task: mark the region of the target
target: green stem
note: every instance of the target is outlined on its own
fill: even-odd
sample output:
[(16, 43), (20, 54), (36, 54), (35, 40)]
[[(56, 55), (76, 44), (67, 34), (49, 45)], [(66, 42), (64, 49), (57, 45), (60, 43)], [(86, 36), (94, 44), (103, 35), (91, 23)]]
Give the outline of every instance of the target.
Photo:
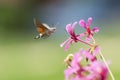
[(105, 64), (109, 72), (112, 79), (113, 80), (115, 80), (115, 78), (112, 73), (104, 57), (101, 51), (99, 51), (101, 58), (102, 56), (103, 61)]

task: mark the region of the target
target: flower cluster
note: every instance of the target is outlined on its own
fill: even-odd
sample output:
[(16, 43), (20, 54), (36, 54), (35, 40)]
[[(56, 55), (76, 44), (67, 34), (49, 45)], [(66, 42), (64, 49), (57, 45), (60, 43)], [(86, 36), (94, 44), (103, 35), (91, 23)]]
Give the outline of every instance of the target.
[[(65, 77), (66, 80), (108, 80), (108, 74), (109, 70), (105, 63), (97, 58), (97, 54), (98, 56), (100, 52), (100, 47), (97, 45), (93, 36), (95, 35), (93, 34), (99, 32), (99, 28), (98, 27), (94, 27), (93, 29), (90, 28), (92, 20), (91, 16), (86, 23), (83, 19), (78, 22), (80, 23), (78, 23), (81, 27), (85, 29), (85, 32), (78, 34), (75, 33), (74, 29), (77, 23), (77, 22), (72, 23), (74, 24), (70, 24), (66, 25), (66, 30), (70, 36), (68, 39), (63, 42), (60, 46), (63, 47), (64, 45), (64, 49), (67, 51), (72, 43), (79, 43), (77, 42), (83, 43), (91, 47), (88, 48), (88, 50), (83, 49), (79, 49), (81, 50), (73, 54), (69, 54), (65, 60), (65, 62), (67, 65), (67, 69), (64, 71)], [(85, 63), (82, 62), (85, 60)]]

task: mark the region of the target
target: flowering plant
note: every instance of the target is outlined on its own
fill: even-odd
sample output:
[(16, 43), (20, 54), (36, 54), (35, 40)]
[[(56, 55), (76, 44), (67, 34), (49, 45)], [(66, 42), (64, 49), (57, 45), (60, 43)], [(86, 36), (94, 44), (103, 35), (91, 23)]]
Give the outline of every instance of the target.
[[(64, 62), (66, 63), (67, 67), (68, 68), (64, 71), (65, 77), (66, 80), (108, 80), (108, 74), (110, 74), (112, 79), (112, 80), (116, 80), (115, 79), (108, 65), (101, 52), (101, 50), (99, 46), (96, 42), (93, 36), (94, 36), (95, 33), (99, 32), (99, 28), (98, 27), (94, 27), (92, 30), (90, 27), (92, 20), (91, 16), (86, 23), (83, 19), (79, 21), (79, 24), (81, 27), (85, 29), (85, 32), (78, 34), (75, 33), (74, 29), (76, 25), (78, 22), (74, 22), (73, 24), (68, 24), (66, 25), (66, 29), (67, 33), (71, 36), (60, 45), (61, 47), (65, 46), (64, 48), (67, 52), (69, 48), (72, 43), (79, 43), (77, 42), (84, 43), (86, 45), (91, 46), (87, 49), (89, 50), (81, 49), (79, 49), (81, 50), (73, 54), (69, 54), (65, 60)], [(101, 55), (100, 56), (102, 60), (99, 60), (97, 56), (97, 55)], [(83, 63), (83, 60), (85, 60), (85, 63)]]

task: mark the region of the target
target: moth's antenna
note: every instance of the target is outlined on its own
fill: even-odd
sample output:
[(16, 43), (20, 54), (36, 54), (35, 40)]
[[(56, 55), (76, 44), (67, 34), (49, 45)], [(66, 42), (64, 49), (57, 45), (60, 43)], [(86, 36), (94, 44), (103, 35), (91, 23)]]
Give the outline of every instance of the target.
[(56, 26), (60, 23), (58, 22), (54, 25), (54, 27), (58, 27)]
[[(67, 34), (66, 28), (62, 27), (59, 27), (60, 31), (63, 30), (61, 31), (65, 32), (65, 37), (68, 37), (68, 32)], [(57, 25), (60, 24), (58, 21), (57, 24), (56, 23), (55, 27), (59, 26)]]

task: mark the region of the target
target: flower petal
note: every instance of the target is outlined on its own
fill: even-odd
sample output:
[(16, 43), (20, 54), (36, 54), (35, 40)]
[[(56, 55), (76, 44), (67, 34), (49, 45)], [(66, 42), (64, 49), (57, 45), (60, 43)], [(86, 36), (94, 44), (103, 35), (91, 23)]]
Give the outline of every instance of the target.
[(79, 25), (84, 28), (86, 28), (86, 24), (84, 20), (83, 19), (79, 21)]
[(70, 36), (71, 34), (72, 36), (72, 31), (71, 24), (67, 24), (66, 26), (66, 30)]
[(78, 37), (76, 37), (78, 40), (85, 36), (85, 34), (83, 33), (80, 34), (76, 36)]
[(89, 51), (84, 51), (83, 54), (84, 56), (90, 60), (91, 60), (93, 56), (91, 55)]
[(88, 18), (87, 27), (91, 27), (90, 26), (92, 22), (92, 18), (90, 17)]
[(99, 28), (97, 27), (95, 27), (91, 30), (95, 33), (99, 32)]
[(67, 80), (70, 78), (71, 74), (73, 74), (73, 71), (71, 67), (70, 67), (64, 71), (65, 77)]
[(62, 47), (71, 39), (69, 38), (66, 40), (61, 44), (60, 43), (60, 47)]
[(77, 23), (78, 22), (74, 22), (72, 25), (72, 29), (71, 27), (72, 31), (71, 29), (73, 35), (75, 35), (74, 29)]
[(99, 53), (100, 49), (99, 47), (96, 47), (94, 51), (93, 56), (96, 56), (97, 53)]
[(69, 48), (73, 40), (71, 39), (66, 43), (65, 50), (67, 51)]
[(73, 31), (75, 27), (77, 23), (77, 22), (74, 22), (72, 25), (72, 29)]

